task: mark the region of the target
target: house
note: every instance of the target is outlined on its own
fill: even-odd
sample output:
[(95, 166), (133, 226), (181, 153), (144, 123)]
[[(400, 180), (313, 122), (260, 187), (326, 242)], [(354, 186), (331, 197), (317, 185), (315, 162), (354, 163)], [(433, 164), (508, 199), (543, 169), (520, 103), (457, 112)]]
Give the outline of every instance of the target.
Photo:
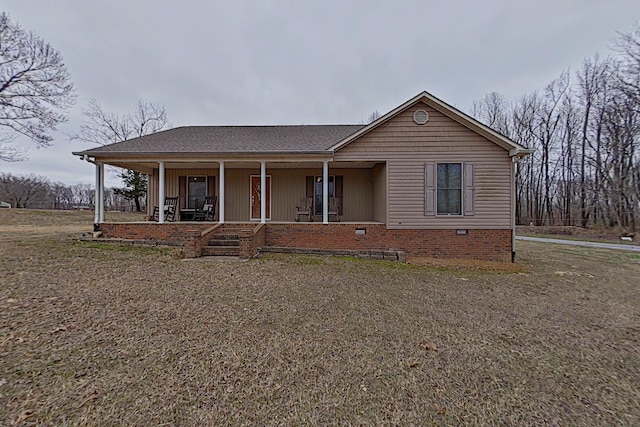
[[(180, 127), (109, 145), (73, 153), (96, 165), (96, 187), (99, 194), (94, 227), (106, 238), (122, 238), (184, 245), (185, 257), (216, 253), (213, 247), (226, 238), (236, 242), (240, 256), (249, 257), (259, 250), (306, 249), (350, 251), (382, 257), (405, 253), (411, 256), (470, 258), (504, 261), (512, 260), (514, 254), (515, 206), (515, 173), (518, 159), (532, 152), (424, 91), (368, 125), (232, 126), (198, 126)], [(166, 221), (165, 209), (159, 209), (157, 222), (104, 223), (103, 206), (104, 164), (145, 172), (149, 176), (148, 203), (150, 217), (154, 206), (165, 206), (167, 198), (178, 198), (178, 212), (174, 221)], [(206, 195), (216, 199), (214, 221), (187, 221)], [(296, 208), (304, 200), (310, 201), (309, 212), (301, 217)]]

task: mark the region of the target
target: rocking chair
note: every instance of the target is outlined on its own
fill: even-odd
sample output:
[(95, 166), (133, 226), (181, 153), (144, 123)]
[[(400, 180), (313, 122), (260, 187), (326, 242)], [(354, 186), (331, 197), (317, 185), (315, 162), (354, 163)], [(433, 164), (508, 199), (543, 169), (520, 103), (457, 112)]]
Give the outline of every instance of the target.
[(295, 221), (298, 222), (300, 221), (300, 216), (306, 216), (309, 222), (313, 222), (313, 197), (302, 197), (296, 207), (296, 216)]
[(334, 215), (336, 217), (336, 221), (340, 223), (340, 215), (342, 208), (341, 204), (342, 200), (342, 198), (338, 197), (330, 197), (329, 200), (328, 212), (328, 216)]
[[(176, 221), (176, 216), (178, 209), (178, 203), (179, 197), (165, 197), (164, 213), (164, 217), (166, 221)], [(154, 210), (150, 220), (155, 221), (159, 221), (159, 206), (154, 206)]]
[(208, 196), (204, 198), (204, 203), (201, 208), (197, 209), (193, 218), (197, 221), (213, 221), (215, 216), (215, 208), (217, 201), (217, 196)]

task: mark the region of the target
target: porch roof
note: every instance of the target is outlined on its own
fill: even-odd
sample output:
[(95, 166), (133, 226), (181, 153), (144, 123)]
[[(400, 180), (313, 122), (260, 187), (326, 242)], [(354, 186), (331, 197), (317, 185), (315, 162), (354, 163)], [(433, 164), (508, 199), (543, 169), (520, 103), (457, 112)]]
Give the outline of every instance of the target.
[(267, 154), (282, 153), (317, 153), (326, 151), (331, 152), (329, 148), (345, 138), (363, 128), (365, 125), (285, 125), (283, 126), (195, 126), (179, 127), (124, 141), (79, 152), (74, 152), (75, 155), (102, 156), (111, 156), (148, 154), (188, 154), (263, 153)]

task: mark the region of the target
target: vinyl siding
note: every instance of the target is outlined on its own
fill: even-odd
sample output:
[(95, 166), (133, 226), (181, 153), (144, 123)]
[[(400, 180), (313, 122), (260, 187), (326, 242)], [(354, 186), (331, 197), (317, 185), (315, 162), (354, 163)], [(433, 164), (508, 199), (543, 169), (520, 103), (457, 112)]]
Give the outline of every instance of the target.
[[(295, 221), (295, 208), (300, 198), (306, 195), (306, 176), (317, 176), (322, 174), (322, 170), (318, 168), (300, 169), (270, 169), (267, 162), (267, 175), (271, 175), (271, 221)], [(330, 175), (339, 175), (344, 177), (343, 186), (344, 214), (341, 218), (342, 221), (372, 221), (372, 169), (329, 169)], [(225, 172), (225, 221), (248, 221), (250, 217), (250, 175), (260, 175), (260, 169), (237, 169), (231, 168), (227, 165)], [(166, 171), (165, 187), (167, 196), (177, 196), (179, 192), (179, 176), (216, 176), (216, 183), (219, 183), (218, 170), (188, 169), (172, 169)], [(158, 170), (154, 170), (154, 174), (149, 184), (149, 198), (151, 207), (157, 205), (158, 193)], [(219, 189), (216, 188), (215, 194), (219, 196)]]
[(375, 165), (372, 171), (372, 220), (380, 222), (386, 222), (386, 200), (387, 196), (386, 175), (386, 166), (381, 163)]
[[(216, 176), (216, 186), (218, 185), (218, 181), (217, 177), (218, 173), (218, 169), (165, 169), (165, 197), (172, 197), (179, 196), (179, 176)], [(159, 173), (159, 169), (154, 169), (153, 174), (149, 179), (148, 188), (148, 213), (153, 212), (153, 207), (159, 205), (158, 197)], [(218, 188), (216, 188), (214, 194), (218, 195), (219, 193)], [(207, 189), (209, 195), (211, 190)]]
[[(386, 161), (387, 167), (388, 221), (386, 225), (390, 228), (511, 228), (511, 161), (507, 151), (427, 105), (420, 103), (397, 116), (336, 152), (335, 161)], [(475, 186), (475, 208), (473, 216), (424, 216), (424, 162), (470, 162), (474, 164)], [(413, 113), (418, 109), (425, 109), (429, 114), (429, 121), (423, 126), (413, 123)]]

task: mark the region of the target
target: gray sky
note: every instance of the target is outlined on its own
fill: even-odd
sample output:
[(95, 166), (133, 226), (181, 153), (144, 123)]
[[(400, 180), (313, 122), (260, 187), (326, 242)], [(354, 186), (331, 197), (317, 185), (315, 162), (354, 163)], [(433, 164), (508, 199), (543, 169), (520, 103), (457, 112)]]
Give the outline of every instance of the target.
[[(607, 55), (616, 31), (628, 32), (640, 17), (640, 0), (535, 0), (434, 1), (290, 0), (219, 1), (111, 0), (107, 1), (67, 0), (0, 0), (0, 8), (26, 29), (34, 31), (62, 53), (77, 90), (78, 103), (70, 113), (70, 121), (59, 128), (69, 133), (77, 133), (83, 120), (81, 112), (91, 97), (99, 101), (105, 110), (121, 113), (131, 109), (139, 99), (165, 105), (172, 126), (242, 124), (312, 124), (361, 123), (375, 109), (384, 114), (424, 90), (463, 110), (468, 110), (472, 102), (495, 90), (510, 99), (539, 90), (566, 69), (576, 70), (584, 59), (598, 52)], [(86, 143), (71, 142), (63, 133), (57, 133), (53, 147), (37, 150), (29, 140), (19, 139), (20, 146), (30, 147), (30, 160), (18, 163), (0, 162), (0, 172), (41, 175), (68, 184), (93, 183), (94, 166), (71, 155), (71, 151), (94, 147)], [(107, 186), (118, 182), (111, 177)]]

